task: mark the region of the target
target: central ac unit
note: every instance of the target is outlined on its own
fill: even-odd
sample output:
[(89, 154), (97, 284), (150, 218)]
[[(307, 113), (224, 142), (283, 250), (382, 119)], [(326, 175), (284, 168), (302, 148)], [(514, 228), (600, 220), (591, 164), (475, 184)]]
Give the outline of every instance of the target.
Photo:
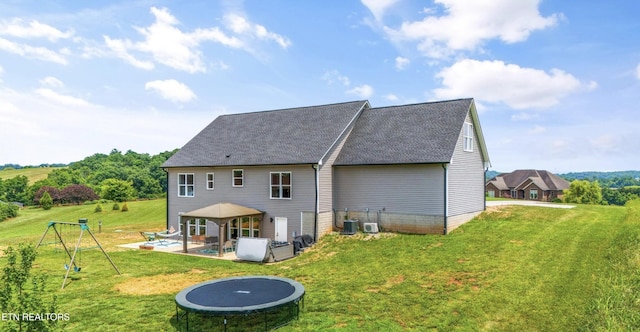
[(349, 235), (353, 235), (357, 233), (357, 221), (355, 220), (345, 220), (344, 223), (344, 229), (343, 234)]
[(378, 233), (378, 224), (376, 223), (364, 223), (364, 232), (367, 233)]

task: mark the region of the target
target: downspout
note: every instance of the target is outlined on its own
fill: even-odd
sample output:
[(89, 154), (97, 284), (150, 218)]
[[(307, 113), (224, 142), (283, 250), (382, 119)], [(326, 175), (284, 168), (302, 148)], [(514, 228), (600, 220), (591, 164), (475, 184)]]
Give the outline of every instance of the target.
[(314, 243), (317, 242), (318, 236), (318, 222), (319, 200), (319, 178), (318, 169), (319, 165), (317, 164), (311, 164), (312, 168), (314, 169), (315, 189), (314, 219)]
[(166, 175), (165, 179), (166, 183), (167, 192), (165, 193), (165, 197), (166, 203), (165, 201), (166, 208), (165, 206), (166, 210), (165, 212), (166, 214), (166, 228), (167, 230), (170, 229), (169, 222), (169, 176), (168, 172), (166, 168), (162, 168)]
[(447, 235), (448, 221), (448, 188), (448, 165), (447, 163), (443, 163), (442, 165), (444, 173), (443, 174), (444, 181), (443, 198), (444, 199), (443, 203), (443, 225), (444, 223), (443, 235)]

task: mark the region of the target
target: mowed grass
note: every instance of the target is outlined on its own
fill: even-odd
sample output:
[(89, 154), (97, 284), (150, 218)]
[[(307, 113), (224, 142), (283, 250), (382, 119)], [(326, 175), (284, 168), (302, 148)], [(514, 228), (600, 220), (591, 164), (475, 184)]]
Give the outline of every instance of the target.
[(61, 169), (58, 167), (36, 167), (32, 168), (12, 169), (6, 169), (0, 170), (0, 179), (4, 180), (13, 178), (17, 176), (26, 176), (29, 180), (29, 184), (33, 184), (37, 181), (46, 179), (51, 172), (56, 169)]
[[(305, 285), (306, 293), (300, 318), (280, 330), (288, 331), (628, 331), (640, 328), (640, 279), (637, 275), (640, 261), (640, 204), (635, 202), (626, 207), (579, 206), (571, 210), (517, 206), (492, 209), (446, 236), (393, 234), (343, 236), (335, 234), (326, 236), (310, 250), (293, 259), (273, 264), (242, 263), (148, 251), (124, 249), (116, 245), (143, 240), (138, 231), (163, 229), (165, 224), (165, 200), (129, 203), (130, 212), (111, 211), (109, 205), (103, 205), (105, 212), (93, 214), (93, 205), (55, 208), (47, 212), (38, 209), (22, 211), (18, 218), (0, 223), (0, 246), (38, 242), (49, 220), (75, 221), (79, 218), (89, 218), (91, 228), (123, 274), (118, 275), (99, 250), (83, 251), (80, 258), (81, 272), (71, 274), (73, 280), (61, 291), (65, 257), (54, 245), (39, 248), (34, 272), (48, 275), (49, 295), (57, 294), (60, 313), (69, 313), (70, 320), (63, 325), (64, 331), (174, 331), (183, 328), (176, 320), (175, 295), (183, 288), (205, 280), (237, 275), (276, 275), (294, 279)], [(78, 239), (71, 229), (63, 229), (63, 236)], [(102, 232), (97, 232), (97, 220), (103, 221)]]

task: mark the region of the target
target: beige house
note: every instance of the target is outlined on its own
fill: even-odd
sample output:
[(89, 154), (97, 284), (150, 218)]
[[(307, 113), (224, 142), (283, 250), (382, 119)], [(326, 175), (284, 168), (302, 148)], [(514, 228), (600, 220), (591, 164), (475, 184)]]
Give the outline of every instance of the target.
[(516, 199), (544, 201), (552, 201), (555, 199), (561, 199), (564, 190), (569, 188), (570, 183), (564, 179), (552, 173), (545, 170), (517, 170), (510, 173), (503, 173), (487, 181), (485, 188), (487, 197), (511, 198)]

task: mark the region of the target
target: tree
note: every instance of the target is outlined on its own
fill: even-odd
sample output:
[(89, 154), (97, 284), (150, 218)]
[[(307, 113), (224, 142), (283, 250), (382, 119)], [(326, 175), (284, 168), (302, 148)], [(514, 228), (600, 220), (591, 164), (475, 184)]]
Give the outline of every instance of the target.
[(129, 200), (135, 197), (135, 191), (133, 187), (131, 182), (121, 180), (117, 179), (105, 179), (101, 184), (101, 188), (100, 193), (102, 198), (116, 201), (117, 202), (121, 202)]
[(603, 201), (602, 192), (598, 182), (592, 182), (585, 180), (575, 180), (570, 183), (570, 187), (564, 192), (564, 201), (568, 203), (589, 204), (601, 204)]
[(16, 217), (18, 214), (18, 210), (19, 210), (18, 206), (15, 205), (11, 203), (8, 203), (0, 202), (0, 221), (2, 221), (6, 219)]
[[(49, 331), (54, 329), (60, 317), (56, 313), (56, 296), (53, 296), (51, 303), (45, 304), (42, 298), (45, 293), (45, 284), (43, 275), (31, 276), (31, 269), (36, 256), (36, 252), (33, 246), (21, 244), (17, 251), (10, 245), (4, 252), (7, 263), (3, 270), (2, 281), (0, 285), (0, 312), (19, 315), (18, 319), (4, 319), (0, 327), (1, 331)], [(24, 313), (44, 315), (41, 319), (23, 320), (22, 317)], [(46, 315), (57, 315), (55, 317), (46, 317)], [(21, 258), (18, 263), (18, 254)]]
[(41, 205), (41, 199), (46, 191), (49, 195), (52, 200), (52, 204), (59, 204), (61, 198), (60, 191), (58, 188), (50, 186), (41, 186), (34, 194), (33, 202), (38, 205)]
[(40, 204), (44, 210), (49, 210), (52, 208), (53, 204), (53, 200), (51, 196), (47, 191), (45, 191), (39, 201)]
[(5, 200), (11, 202), (25, 202), (26, 200), (25, 194), (28, 186), (28, 179), (25, 175), (20, 175), (13, 178), (5, 180), (4, 183)]
[(99, 199), (99, 197), (94, 191), (94, 190), (87, 186), (79, 184), (70, 185), (61, 190), (60, 196), (62, 201), (68, 203), (80, 204), (86, 201), (90, 201)]

